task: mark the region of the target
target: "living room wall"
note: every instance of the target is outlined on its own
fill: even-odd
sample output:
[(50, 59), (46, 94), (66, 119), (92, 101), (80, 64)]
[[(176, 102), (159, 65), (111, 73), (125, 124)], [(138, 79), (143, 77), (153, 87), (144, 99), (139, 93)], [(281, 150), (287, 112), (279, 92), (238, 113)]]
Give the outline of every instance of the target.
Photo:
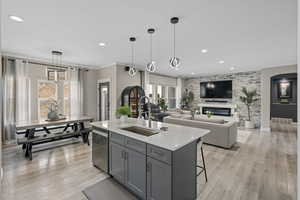
[(253, 71), (249, 72), (242, 72), (238, 73), (224, 74), (208, 76), (203, 76), (195, 78), (190, 78), (184, 79), (183, 88), (187, 88), (193, 91), (195, 98), (195, 104), (204, 103), (205, 99), (200, 98), (200, 82), (210, 81), (229, 80), (233, 81), (233, 99), (228, 101), (228, 103), (236, 104), (238, 113), (240, 120), (240, 125), (244, 125), (244, 121), (247, 117), (247, 109), (245, 105), (241, 102), (239, 98), (242, 94), (241, 93), (242, 87), (246, 87), (248, 89), (256, 89), (259, 96), (259, 100), (253, 105), (252, 112), (253, 119), (255, 123), (256, 127), (260, 127), (261, 111), (261, 73), (258, 71)]

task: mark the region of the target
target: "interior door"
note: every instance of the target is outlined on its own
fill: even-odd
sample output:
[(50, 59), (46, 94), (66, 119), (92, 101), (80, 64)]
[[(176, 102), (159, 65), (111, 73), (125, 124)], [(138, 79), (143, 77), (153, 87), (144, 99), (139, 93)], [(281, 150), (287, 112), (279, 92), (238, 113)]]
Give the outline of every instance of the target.
[(99, 119), (100, 121), (109, 120), (110, 118), (110, 102), (109, 104), (110, 96), (110, 84), (109, 82), (99, 83)]

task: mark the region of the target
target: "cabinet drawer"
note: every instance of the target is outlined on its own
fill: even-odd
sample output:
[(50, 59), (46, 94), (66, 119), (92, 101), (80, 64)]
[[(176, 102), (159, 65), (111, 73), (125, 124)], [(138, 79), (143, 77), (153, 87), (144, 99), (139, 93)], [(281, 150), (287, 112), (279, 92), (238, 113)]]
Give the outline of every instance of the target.
[(166, 163), (171, 164), (171, 159), (172, 155), (171, 151), (166, 150), (152, 145), (150, 145), (148, 143), (147, 148), (147, 155), (155, 159), (162, 161)]
[(117, 143), (117, 144), (124, 145), (125, 141), (125, 137), (122, 135), (112, 132), (110, 132), (110, 141)]
[(127, 137), (125, 137), (125, 146), (133, 150), (137, 151), (141, 153), (146, 154), (146, 143), (140, 141)]

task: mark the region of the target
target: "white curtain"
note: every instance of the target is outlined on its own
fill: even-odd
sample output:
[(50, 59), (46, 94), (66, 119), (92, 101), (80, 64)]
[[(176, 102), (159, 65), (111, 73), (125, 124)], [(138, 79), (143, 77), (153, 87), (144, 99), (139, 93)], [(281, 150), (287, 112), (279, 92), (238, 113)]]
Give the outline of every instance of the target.
[(31, 98), (30, 83), (30, 79), (28, 76), (28, 63), (18, 59), (15, 62), (16, 68), (15, 73), (16, 71), (16, 122), (25, 121), (30, 121), (31, 119), (31, 101), (30, 96)]
[(3, 92), (3, 111), (2, 115), (3, 115), (2, 119), (3, 135), (2, 139), (5, 143), (9, 143), (15, 139), (15, 123), (21, 121), (29, 121), (31, 116), (30, 101), (30, 81), (27, 75), (27, 67), (23, 60), (15, 59), (11, 59), (5, 58), (3, 64), (3, 81), (4, 79), (3, 87), (4, 85)]
[(83, 71), (79, 69), (71, 69), (69, 70), (70, 78), (70, 116), (73, 117), (78, 117), (83, 115), (83, 100), (82, 102), (83, 96)]
[(3, 103), (2, 124), (2, 140), (5, 144), (8, 141), (14, 140), (15, 138), (15, 100), (16, 102), (15, 93), (15, 62), (16, 61), (5, 58), (3, 60), (2, 70), (3, 76)]

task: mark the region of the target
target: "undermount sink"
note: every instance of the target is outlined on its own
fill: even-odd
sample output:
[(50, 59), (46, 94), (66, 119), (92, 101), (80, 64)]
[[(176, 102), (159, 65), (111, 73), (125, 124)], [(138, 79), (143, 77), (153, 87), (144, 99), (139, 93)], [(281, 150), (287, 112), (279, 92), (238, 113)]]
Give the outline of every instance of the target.
[(130, 127), (121, 128), (121, 130), (123, 130), (131, 132), (142, 135), (146, 136), (150, 136), (158, 133), (160, 132), (157, 130), (155, 130), (147, 128), (136, 126), (128, 126)]

